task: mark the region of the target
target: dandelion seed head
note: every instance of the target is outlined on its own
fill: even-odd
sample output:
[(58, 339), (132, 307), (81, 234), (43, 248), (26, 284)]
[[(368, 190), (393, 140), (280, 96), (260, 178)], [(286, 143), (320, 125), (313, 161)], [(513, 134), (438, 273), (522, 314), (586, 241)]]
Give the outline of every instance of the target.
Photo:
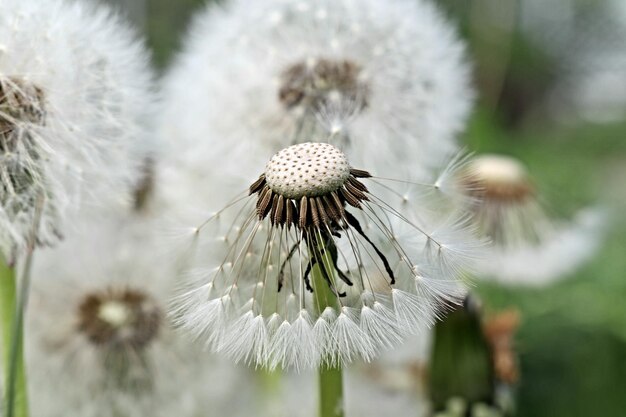
[[(30, 403), (34, 414), (55, 417), (89, 416), (110, 417), (125, 415), (169, 416), (181, 412), (186, 415), (201, 414), (209, 408), (228, 414), (242, 394), (251, 403), (252, 388), (248, 384), (250, 376), (226, 362), (207, 356), (203, 350), (176, 332), (165, 314), (172, 291), (173, 268), (167, 257), (161, 256), (161, 234), (155, 228), (156, 219), (108, 215), (96, 222), (82, 218), (74, 233), (67, 236), (63, 245), (40, 249), (33, 263), (33, 279), (27, 319), (29, 342), (26, 346), (33, 390), (38, 393)], [(217, 380), (221, 382), (207, 393), (206, 386)], [(179, 381), (185, 381), (191, 385), (181, 391)]]
[[(357, 3), (350, 0), (321, 0), (314, 5), (284, 0), (257, 2), (238, 0), (229, 3), (227, 8), (208, 7), (196, 19), (182, 53), (165, 80), (168, 108), (162, 121), (165, 127), (174, 128), (180, 141), (192, 144), (202, 140), (207, 134), (233, 142), (242, 137), (254, 137), (270, 153), (292, 144), (321, 139), (350, 151), (353, 162), (369, 161), (382, 152), (405, 162), (430, 164), (456, 147), (455, 136), (463, 127), (472, 99), (469, 72), (463, 45), (439, 10), (427, 0), (368, 0)], [(242, 42), (242, 33), (246, 33), (246, 42)], [(195, 88), (188, 88), (191, 79)], [(326, 135), (335, 132), (331, 140)], [(283, 16), (279, 22), (273, 17)]]
[[(89, 205), (93, 210), (129, 204), (132, 187), (139, 180), (140, 162), (153, 149), (144, 125), (153, 110), (152, 77), (146, 52), (132, 31), (106, 6), (66, 0), (3, 0), (0, 15), (0, 36), (3, 46), (0, 62), (0, 251), (10, 261), (21, 253), (33, 232), (39, 246), (52, 245), (64, 236), (74, 223), (69, 220), (81, 205)], [(36, 222), (40, 227), (33, 231)]]
[(604, 217), (600, 209), (582, 211), (572, 220), (555, 219), (548, 215), (526, 168), (522, 162), (508, 156), (492, 155), (482, 155), (471, 160), (462, 171), (462, 182), (466, 184), (468, 192), (478, 198), (471, 204), (471, 221), (476, 225), (478, 232), (492, 242), (483, 259), (478, 262), (476, 271), (481, 278), (499, 281), (511, 285), (546, 285), (565, 276), (591, 257), (597, 251), (603, 232)]
[[(198, 337), (206, 337), (206, 344), (211, 350), (222, 353), (236, 361), (271, 367), (282, 366), (302, 370), (322, 364), (344, 364), (358, 359), (370, 360), (409, 334), (420, 331), (463, 293), (460, 275), (473, 250), (472, 239), (466, 236), (461, 222), (450, 222), (436, 229), (418, 214), (427, 203), (422, 199), (402, 204), (402, 194), (393, 191), (394, 181), (373, 176), (369, 171), (353, 167), (349, 160), (349, 154), (339, 147), (325, 142), (307, 142), (284, 148), (258, 166), (262, 174), (247, 187), (247, 193), (226, 204), (219, 217), (206, 219), (199, 228), (198, 243), (186, 257), (194, 268), (201, 264), (200, 274), (194, 274), (194, 281), (183, 288), (175, 300), (172, 315), (175, 323)], [(243, 169), (253, 166), (258, 156), (244, 147), (229, 150)], [(428, 276), (416, 283), (413, 269), (415, 265), (430, 267)], [(209, 167), (221, 173), (220, 165), (204, 162), (206, 178), (212, 178)], [(228, 236), (225, 241), (215, 244), (215, 236)], [(207, 291), (206, 283), (211, 283), (211, 291)]]

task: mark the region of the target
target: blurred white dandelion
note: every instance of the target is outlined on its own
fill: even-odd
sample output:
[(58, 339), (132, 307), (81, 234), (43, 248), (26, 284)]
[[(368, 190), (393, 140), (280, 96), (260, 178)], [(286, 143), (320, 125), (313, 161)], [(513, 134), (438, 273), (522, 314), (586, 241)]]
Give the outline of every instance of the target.
[(500, 155), (481, 155), (468, 164), (463, 182), (469, 182), (467, 190), (473, 190), (479, 202), (473, 206), (473, 217), (480, 233), (492, 240), (492, 244), (477, 269), (481, 278), (492, 279), (509, 284), (545, 285), (571, 273), (595, 254), (601, 242), (604, 230), (605, 216), (601, 209), (587, 209), (579, 211), (571, 221), (560, 221), (549, 216), (541, 203), (535, 187), (527, 170), (521, 162), (513, 158)]
[(109, 200), (115, 202), (126, 196), (137, 174), (137, 162), (146, 145), (144, 123), (152, 108), (151, 74), (146, 53), (130, 29), (105, 7), (97, 7), (86, 2), (72, 2), (60, 0), (1, 0), (0, 5), (0, 251), (11, 262), (16, 252), (23, 248), (34, 222), (36, 201), (44, 200), (37, 239), (40, 244), (55, 243), (64, 232), (68, 211), (82, 201), (93, 205)]
[[(214, 215), (188, 232), (195, 249), (190, 261), (195, 267), (188, 274), (188, 285), (176, 299), (173, 314), (178, 324), (204, 339), (212, 350), (223, 353), (237, 361), (272, 367), (312, 368), (322, 364), (343, 364), (358, 359), (371, 360), (383, 349), (394, 346), (407, 335), (419, 331), (434, 321), (440, 312), (464, 294), (460, 276), (473, 260), (480, 243), (474, 238), (465, 220), (445, 198), (437, 199), (437, 207), (429, 206), (429, 193), (442, 194), (434, 184), (391, 180), (351, 166), (343, 152), (331, 144), (306, 142), (285, 148), (272, 157), (261, 174), (252, 172), (262, 166), (259, 159), (262, 152), (250, 141), (245, 147), (214, 143), (213, 151), (202, 154), (206, 175), (200, 176), (192, 170), (170, 186), (179, 194), (184, 187), (205, 206), (239, 190), (246, 190)], [(230, 178), (221, 174), (237, 169), (241, 175)], [(444, 179), (438, 178), (442, 189), (447, 189)], [(191, 200), (181, 198), (181, 207)], [(312, 279), (316, 270), (320, 279)]]
[(209, 7), (197, 17), (191, 28), (184, 51), (165, 79), (165, 94), (169, 105), (162, 126), (182, 143), (197, 143), (207, 131), (232, 142), (254, 135), (273, 152), (291, 144), (323, 138), (328, 142), (351, 150), (352, 158), (357, 158), (356, 151), (367, 154), (364, 161), (380, 154), (428, 165), (455, 148), (455, 136), (462, 128), (470, 108), (472, 94), (469, 85), (469, 69), (464, 57), (464, 47), (450, 24), (433, 4), (425, 0), (379, 0), (257, 1), (237, 0), (218, 7)]
[(229, 362), (210, 357), (173, 331), (166, 314), (166, 309), (174, 283), (169, 258), (158, 256), (160, 235), (154, 219), (110, 216), (94, 222), (83, 221), (78, 232), (72, 233), (60, 247), (41, 249), (35, 262), (27, 328), (28, 336), (26, 350), (29, 361), (29, 382), (31, 389), (33, 414), (54, 417), (76, 416), (85, 417), (200, 415), (209, 410), (218, 414), (245, 415), (249, 408), (245, 403), (254, 403), (255, 388), (247, 382), (251, 376), (247, 369), (239, 369)]

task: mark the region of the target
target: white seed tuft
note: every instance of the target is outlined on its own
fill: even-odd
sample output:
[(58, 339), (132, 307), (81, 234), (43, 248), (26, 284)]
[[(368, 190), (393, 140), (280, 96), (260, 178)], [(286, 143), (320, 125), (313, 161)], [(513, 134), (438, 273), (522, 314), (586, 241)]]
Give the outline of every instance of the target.
[[(75, 228), (77, 209), (88, 206), (91, 213), (117, 207), (130, 199), (133, 185), (138, 183), (145, 156), (154, 151), (151, 137), (145, 128), (153, 109), (152, 82), (147, 53), (132, 29), (107, 6), (75, 1), (0, 0), (0, 163), (0, 255), (11, 261), (24, 252), (33, 233), (39, 246), (55, 244)], [(39, 223), (37, 230), (33, 230), (34, 223)]]
[[(379, 155), (390, 155), (415, 167), (421, 164), (436, 165), (435, 161), (454, 151), (458, 132), (463, 128), (471, 103), (470, 73), (462, 44), (438, 7), (427, 0), (362, 0), (357, 3), (353, 0), (317, 0), (311, 5), (300, 2), (277, 0), (262, 1), (232, 0), (227, 9), (210, 5), (201, 11), (191, 28), (183, 51), (164, 80), (165, 110), (160, 124), (164, 137), (177, 137), (176, 148), (197, 146), (208, 135), (230, 142), (252, 137), (260, 146), (273, 151), (286, 145), (324, 137), (333, 131), (338, 122), (342, 129), (331, 141), (349, 152), (352, 163), (381, 159)], [(193, 80), (194, 89), (190, 92), (188, 80)], [(215, 63), (207, 68), (206, 61)], [(231, 58), (223, 59), (225, 53)]]

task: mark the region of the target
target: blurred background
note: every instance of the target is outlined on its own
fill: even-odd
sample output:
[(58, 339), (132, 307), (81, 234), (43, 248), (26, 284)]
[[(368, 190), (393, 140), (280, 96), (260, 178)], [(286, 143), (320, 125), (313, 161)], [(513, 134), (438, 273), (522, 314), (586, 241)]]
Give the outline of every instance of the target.
[[(518, 415), (535, 417), (626, 416), (626, 216), (622, 215), (626, 205), (626, 0), (434, 0), (446, 11), (468, 43), (478, 98), (473, 115), (461, 140), (468, 149), (478, 153), (495, 152), (516, 156), (527, 165), (547, 205), (554, 216), (570, 216), (579, 208), (599, 202), (611, 209), (611, 225), (606, 241), (598, 256), (572, 276), (547, 288), (512, 289), (481, 282), (475, 290), (482, 298), (487, 313), (514, 307), (521, 313), (521, 324), (514, 340), (520, 359), (521, 379), (518, 389)], [(204, 4), (204, 0), (109, 0), (118, 4), (145, 32), (153, 52), (155, 66), (164, 71), (179, 46), (194, 11)]]

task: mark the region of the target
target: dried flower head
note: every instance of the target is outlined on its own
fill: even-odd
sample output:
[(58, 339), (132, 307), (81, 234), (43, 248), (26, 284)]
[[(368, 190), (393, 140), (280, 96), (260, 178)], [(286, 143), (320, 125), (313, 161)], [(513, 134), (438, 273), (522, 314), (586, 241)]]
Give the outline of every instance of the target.
[(319, 138), (347, 149), (364, 153), (363, 160), (371, 159), (378, 154), (393, 155), (396, 159), (432, 165), (455, 148), (454, 136), (462, 128), (470, 107), (469, 70), (464, 58), (464, 47), (438, 9), (427, 0), (319, 0), (314, 2), (278, 0), (264, 1), (236, 0), (223, 7), (209, 7), (199, 15), (191, 29), (184, 51), (166, 78), (165, 89), (168, 105), (163, 122), (164, 130), (190, 145), (203, 140), (206, 133), (234, 142), (243, 137), (255, 137), (273, 152), (285, 146)]
[[(344, 363), (359, 358), (370, 360), (382, 349), (396, 345), (401, 339), (431, 323), (442, 310), (465, 292), (459, 282), (461, 271), (472, 259), (476, 243), (456, 214), (440, 207), (440, 214), (449, 221), (436, 227), (423, 191), (437, 191), (434, 185), (399, 182), (408, 189), (403, 193), (393, 190), (394, 182), (351, 166), (345, 153), (331, 144), (307, 142), (284, 148), (271, 158), (262, 173), (248, 188), (248, 192), (192, 230), (196, 245), (191, 262), (198, 267), (190, 271), (190, 284), (177, 299), (173, 314), (179, 324), (199, 336), (204, 336), (213, 350), (225, 353), (235, 360), (272, 367), (281, 366), (302, 369), (325, 363)], [(228, 148), (229, 156), (237, 160), (240, 171), (257, 166), (255, 149)], [(220, 171), (218, 146), (213, 153), (204, 155), (206, 166)], [(206, 185), (227, 181), (209, 173)], [(219, 195), (224, 188), (216, 184), (210, 195)], [(187, 187), (193, 184), (193, 172), (187, 174)], [(171, 186), (180, 189), (184, 181)], [(192, 188), (191, 193), (199, 194), (199, 189)]]
[(514, 344), (514, 338), (520, 323), (520, 313), (514, 309), (500, 312), (493, 316), (483, 319), (483, 331), (491, 346), (494, 369), (496, 378), (501, 382), (507, 384), (512, 385), (518, 382), (519, 378), (519, 368), (516, 350)]
[(137, 158), (144, 152), (143, 125), (151, 107), (152, 95), (150, 91), (151, 72), (147, 64), (146, 54), (129, 29), (105, 7), (95, 7), (84, 3), (59, 0), (4, 0), (0, 6), (0, 251), (11, 262), (22, 248), (37, 222), (36, 238), (39, 244), (52, 244), (64, 233), (66, 216), (82, 199), (100, 205), (126, 198), (131, 184), (137, 175)]
[(35, 261), (27, 330), (29, 335), (26, 348), (30, 365), (29, 382), (36, 394), (32, 399), (33, 414), (54, 417), (80, 416), (91, 417), (198, 415), (209, 409), (224, 413), (239, 411), (233, 396), (251, 403), (253, 390), (245, 381), (250, 378), (245, 371), (211, 358), (175, 333), (165, 313), (172, 289), (173, 268), (168, 258), (159, 256), (161, 235), (152, 218), (122, 217), (102, 217), (97, 223), (80, 220), (80, 226), (58, 248), (42, 248)]
[(490, 278), (512, 284), (546, 284), (572, 271), (594, 254), (599, 244), (604, 222), (602, 214), (598, 211), (584, 211), (579, 213), (576, 219), (569, 223), (559, 222), (549, 217), (538, 199), (537, 192), (525, 167), (521, 162), (510, 157), (498, 155), (483, 155), (472, 160), (467, 166), (461, 181), (478, 201), (473, 207), (473, 216), (480, 233), (492, 240), (492, 247), (479, 268), (485, 278)]

